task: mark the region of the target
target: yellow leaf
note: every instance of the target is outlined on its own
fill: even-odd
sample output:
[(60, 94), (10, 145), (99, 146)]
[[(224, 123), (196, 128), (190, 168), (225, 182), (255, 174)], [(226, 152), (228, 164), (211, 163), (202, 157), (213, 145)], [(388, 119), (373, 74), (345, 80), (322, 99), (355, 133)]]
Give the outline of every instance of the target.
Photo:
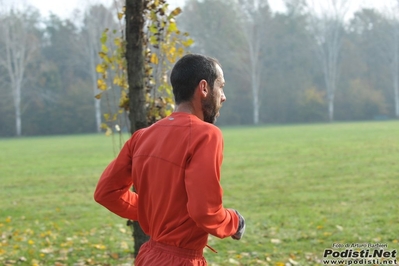
[(102, 44), (106, 43), (107, 39), (107, 35), (108, 29), (105, 29), (103, 33), (102, 34), (101, 39), (100, 37), (100, 41)]
[[(173, 112), (173, 110), (166, 110), (165, 113), (166, 116), (170, 116)], [(173, 109), (174, 109), (174, 108), (173, 107)]]
[(121, 43), (121, 39), (119, 38), (115, 38), (114, 41), (115, 46), (119, 47)]
[(125, 108), (123, 109), (127, 110), (129, 109), (129, 98), (127, 97), (121, 96), (119, 103), (119, 107), (121, 108)]
[[(105, 133), (106, 136), (108, 136), (112, 135), (112, 129), (108, 127)], [(101, 249), (101, 248), (96, 247), (96, 248)]]
[(12, 222), (11, 221), (11, 217), (7, 217), (5, 221), (8, 223)]
[(123, 18), (124, 14), (125, 13), (118, 12), (118, 19), (121, 20)]
[(118, 85), (120, 84), (120, 80), (121, 80), (119, 76), (117, 75), (114, 77), (113, 84)]
[(111, 64), (112, 63), (112, 59), (107, 56), (104, 56), (103, 60), (108, 64)]
[(106, 56), (106, 53), (100, 51), (99, 54), (100, 58), (104, 58), (102, 57)]
[(157, 56), (154, 52), (151, 56), (150, 62), (154, 64), (158, 64), (159, 62), (159, 61)]
[(102, 90), (106, 90), (107, 89), (107, 85), (105, 81), (101, 79), (98, 79), (97, 81), (97, 85), (98, 89)]
[(182, 11), (183, 10), (179, 7), (178, 7), (172, 11), (171, 14), (171, 15), (175, 16), (179, 15)]
[(175, 22), (171, 22), (169, 25), (168, 30), (170, 32), (176, 32), (178, 30), (177, 26)]
[(186, 47), (191, 46), (194, 42), (194, 40), (190, 38), (185, 41), (182, 41), (182, 44)]
[(102, 95), (102, 93), (98, 93), (100, 94), (95, 95), (95, 98), (99, 100), (101, 99)]
[(177, 55), (178, 57), (182, 57), (185, 51), (184, 50), (181, 46), (179, 49), (178, 47)]
[(108, 47), (104, 44), (101, 45), (101, 49), (104, 53), (108, 53)]
[(149, 27), (150, 32), (156, 34), (154, 33), (158, 33), (158, 31), (157, 27), (153, 24)]
[(106, 70), (104, 66), (105, 65), (99, 64), (96, 66), (96, 72), (100, 73), (104, 73)]
[(158, 44), (158, 40), (156, 36), (152, 36), (151, 35), (150, 40), (151, 45), (157, 45)]
[(103, 123), (102, 122), (100, 128), (103, 129), (107, 130), (106, 129), (108, 128), (107, 124)]
[(94, 248), (102, 250), (106, 249), (106, 246), (102, 244), (94, 244), (93, 247), (96, 247)]
[(169, 54), (173, 56), (175, 54), (176, 48), (173, 46), (172, 46), (169, 51)]

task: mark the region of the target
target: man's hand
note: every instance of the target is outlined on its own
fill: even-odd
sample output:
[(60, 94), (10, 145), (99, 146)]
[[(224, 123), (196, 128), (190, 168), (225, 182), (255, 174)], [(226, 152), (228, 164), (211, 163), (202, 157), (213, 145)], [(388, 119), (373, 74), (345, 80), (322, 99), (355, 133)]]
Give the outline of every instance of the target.
[(240, 240), (243, 236), (245, 231), (245, 220), (243, 216), (237, 211), (235, 210), (239, 218), (239, 224), (237, 232), (231, 237), (236, 240)]

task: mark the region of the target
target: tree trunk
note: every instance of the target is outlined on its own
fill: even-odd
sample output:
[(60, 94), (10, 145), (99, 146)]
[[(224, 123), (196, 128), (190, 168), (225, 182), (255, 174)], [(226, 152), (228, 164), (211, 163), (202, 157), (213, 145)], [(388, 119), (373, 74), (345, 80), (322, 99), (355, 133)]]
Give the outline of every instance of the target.
[[(95, 58), (94, 59), (96, 52), (95, 54), (94, 48), (92, 43), (90, 43), (89, 46), (90, 65), (91, 67), (91, 76), (93, 87), (93, 95), (96, 96), (99, 92), (98, 88), (97, 87), (97, 81), (96, 68), (95, 70), (96, 65)], [(94, 98), (94, 108), (95, 114), (96, 128), (96, 132), (99, 133), (101, 132), (101, 99)]]
[[(144, 0), (126, 0), (126, 36), (127, 46), (126, 53), (128, 78), (129, 92), (129, 117), (131, 125), (131, 132), (132, 134), (137, 130), (147, 126), (147, 121), (145, 105), (144, 73), (143, 35), (144, 19), (143, 15), (144, 9)], [(142, 244), (148, 241), (149, 237), (143, 233), (137, 221), (131, 223), (133, 228), (134, 246), (134, 256), (136, 257)]]
[(394, 95), (395, 99), (395, 112), (396, 118), (399, 118), (399, 90), (398, 85), (397, 83), (395, 89), (394, 93), (395, 97)]
[(398, 47), (398, 43), (397, 32), (396, 35), (394, 47), (394, 56), (392, 64), (392, 71), (393, 85), (394, 95), (395, 111), (395, 115), (398, 119), (399, 117), (399, 72), (398, 74), (399, 66), (399, 60)]
[(14, 98), (15, 114), (16, 132), (16, 136), (20, 137), (22, 133), (21, 126), (22, 122), (21, 121), (21, 88), (19, 87), (15, 89)]
[(95, 98), (94, 102), (95, 112), (96, 125), (96, 129), (97, 133), (101, 133), (101, 100)]
[(332, 96), (330, 97), (328, 97), (328, 112), (329, 122), (333, 122), (334, 120), (334, 97)]
[(394, 34), (394, 53), (392, 65), (393, 86), (394, 92), (395, 113), (396, 118), (399, 118), (399, 72), (398, 74), (399, 66), (399, 25), (396, 25)]
[(137, 130), (146, 127), (147, 123), (145, 105), (144, 76), (144, 64), (143, 41), (143, 37), (144, 17), (143, 19), (144, 4), (144, 0), (126, 0), (126, 29), (127, 49), (126, 54), (128, 75), (129, 93), (130, 106), (129, 117), (131, 124), (131, 132), (132, 134)]

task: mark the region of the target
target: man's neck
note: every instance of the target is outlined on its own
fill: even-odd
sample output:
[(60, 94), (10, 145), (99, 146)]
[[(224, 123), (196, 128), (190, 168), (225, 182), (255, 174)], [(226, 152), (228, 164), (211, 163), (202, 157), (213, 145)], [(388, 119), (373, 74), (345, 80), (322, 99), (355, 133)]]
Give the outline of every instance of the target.
[(194, 107), (192, 103), (193, 102), (183, 102), (176, 106), (175, 111), (175, 112), (179, 112), (191, 114), (197, 116), (199, 119), (204, 120), (202, 110), (201, 111)]

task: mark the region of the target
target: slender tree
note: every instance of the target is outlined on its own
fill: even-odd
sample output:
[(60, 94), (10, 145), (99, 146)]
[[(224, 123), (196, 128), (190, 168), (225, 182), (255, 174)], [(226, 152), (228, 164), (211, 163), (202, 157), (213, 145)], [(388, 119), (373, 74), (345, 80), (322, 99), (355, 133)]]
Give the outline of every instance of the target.
[(270, 22), (268, 19), (270, 14), (270, 10), (266, 0), (239, 0), (237, 3), (238, 5), (236, 9), (238, 14), (237, 15), (240, 20), (240, 29), (245, 41), (245, 53), (242, 54), (241, 61), (245, 64), (240, 64), (249, 78), (249, 82), (252, 94), (253, 114), (253, 124), (259, 124), (259, 120), (261, 103), (261, 78), (266, 76), (265, 65), (261, 63), (265, 56), (265, 50), (267, 46), (267, 37), (266, 39), (267, 32), (270, 27)]
[(16, 136), (21, 136), (22, 130), (22, 109), (21, 105), (22, 93), (22, 89), (24, 86), (24, 81), (26, 74), (26, 70), (28, 66), (33, 60), (35, 55), (39, 48), (39, 42), (38, 38), (34, 33), (36, 32), (34, 28), (38, 21), (35, 18), (39, 16), (36, 12), (28, 8), (24, 10), (16, 10), (12, 9), (7, 13), (1, 15), (0, 30), (1, 37), (0, 40), (0, 63), (7, 71), (13, 98), (15, 113)]
[[(96, 71), (96, 66), (100, 63), (100, 59), (98, 55), (101, 50), (101, 44), (99, 41), (102, 35), (103, 30), (107, 28), (116, 28), (114, 18), (114, 14), (108, 9), (102, 5), (94, 5), (89, 7), (86, 11), (84, 15), (84, 27), (82, 33), (82, 39), (84, 43), (82, 51), (84, 52), (81, 58), (85, 60), (88, 64), (87, 70), (92, 82), (93, 95), (97, 95), (100, 91), (97, 86), (98, 73)], [(96, 128), (97, 132), (101, 132), (101, 99), (94, 98), (94, 108), (95, 114)]]
[(314, 38), (317, 50), (317, 54), (323, 69), (328, 107), (328, 116), (330, 121), (333, 121), (334, 117), (334, 101), (339, 73), (339, 58), (341, 50), (341, 45), (344, 28), (344, 20), (349, 8), (349, 0), (327, 0), (322, 2), (310, 1), (312, 5), (308, 5), (308, 9), (310, 21), (309, 27), (310, 31)]
[(387, 43), (381, 45), (389, 49), (383, 49), (387, 52), (385, 54), (390, 66), (391, 72), (393, 92), (394, 103), (395, 107), (395, 114), (396, 118), (399, 118), (399, 14), (398, 16), (399, 8), (399, 0), (396, 0), (394, 6), (390, 10), (390, 12), (385, 12), (387, 13), (390, 26), (390, 31), (389, 35), (390, 39)]
[[(127, 44), (126, 49), (127, 71), (129, 90), (129, 115), (132, 135), (137, 130), (147, 126), (147, 118), (145, 106), (144, 68), (143, 34), (144, 26), (144, 12), (145, 4), (144, 0), (126, 0), (126, 9), (125, 13), (126, 25), (126, 40)], [(145, 235), (137, 221), (133, 221), (133, 233), (135, 249), (135, 255), (136, 257), (142, 244), (148, 241), (148, 236)]]

